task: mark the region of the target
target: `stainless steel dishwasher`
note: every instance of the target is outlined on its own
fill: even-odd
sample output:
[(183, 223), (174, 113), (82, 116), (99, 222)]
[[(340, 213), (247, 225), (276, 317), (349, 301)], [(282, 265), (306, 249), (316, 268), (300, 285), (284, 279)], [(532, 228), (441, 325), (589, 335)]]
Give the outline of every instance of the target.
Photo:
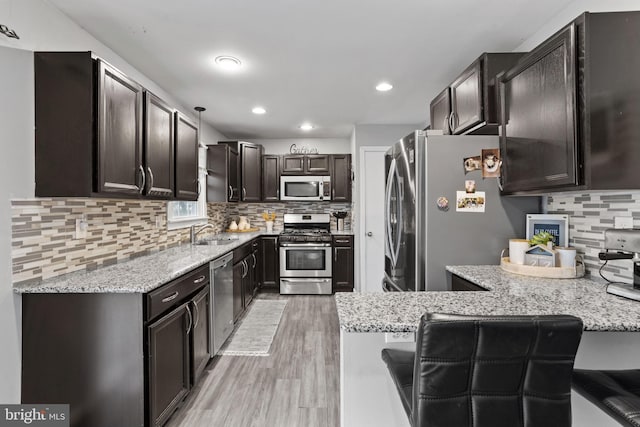
[(210, 283), (211, 289), (210, 293), (212, 300), (210, 306), (211, 313), (210, 313), (212, 325), (210, 341), (211, 349), (211, 357), (216, 355), (233, 330), (233, 257), (233, 253), (229, 253), (219, 258), (214, 260), (210, 263), (211, 275)]

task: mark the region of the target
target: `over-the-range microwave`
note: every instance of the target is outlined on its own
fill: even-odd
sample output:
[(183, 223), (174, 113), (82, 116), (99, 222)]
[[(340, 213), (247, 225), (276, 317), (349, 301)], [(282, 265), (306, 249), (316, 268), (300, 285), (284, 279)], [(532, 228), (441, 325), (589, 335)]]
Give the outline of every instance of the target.
[(280, 200), (287, 201), (331, 201), (331, 185), (330, 176), (281, 176), (280, 185)]

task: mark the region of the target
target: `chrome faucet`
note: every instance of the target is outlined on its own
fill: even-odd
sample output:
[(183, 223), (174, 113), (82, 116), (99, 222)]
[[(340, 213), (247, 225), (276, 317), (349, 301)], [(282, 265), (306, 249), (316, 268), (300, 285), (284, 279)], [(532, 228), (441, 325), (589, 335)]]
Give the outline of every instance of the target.
[(212, 224), (208, 223), (196, 230), (196, 225), (192, 225), (190, 228), (190, 243), (195, 245), (196, 241), (196, 236), (201, 232), (208, 228), (212, 228), (213, 230), (214, 226)]

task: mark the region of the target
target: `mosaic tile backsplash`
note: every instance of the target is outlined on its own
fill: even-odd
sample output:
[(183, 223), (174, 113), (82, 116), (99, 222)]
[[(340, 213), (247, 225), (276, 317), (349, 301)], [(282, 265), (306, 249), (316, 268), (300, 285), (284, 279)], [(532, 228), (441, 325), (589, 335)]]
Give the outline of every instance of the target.
[[(274, 231), (281, 231), (283, 228), (283, 215), (286, 213), (332, 213), (336, 211), (347, 211), (348, 215), (345, 219), (345, 230), (351, 230), (351, 220), (352, 210), (351, 203), (303, 202), (288, 202), (286, 203), (237, 203), (228, 205), (228, 221), (237, 220), (239, 216), (246, 216), (252, 227), (266, 228), (262, 215), (264, 211), (276, 213), (276, 218), (274, 222)], [(331, 230), (337, 230), (337, 222), (335, 217), (331, 216)]]
[[(602, 264), (598, 257), (598, 253), (604, 249), (604, 229), (614, 228), (614, 217), (633, 217), (634, 227), (640, 227), (640, 190), (635, 192), (617, 193), (604, 192), (577, 194), (558, 194), (548, 197), (547, 204), (548, 213), (569, 214), (569, 235), (570, 245), (576, 247), (577, 251), (584, 255), (586, 268), (593, 275), (598, 275), (598, 270)], [(603, 268), (603, 273), (609, 280), (631, 282), (633, 277), (633, 264), (628, 260), (621, 261), (611, 261)]]
[[(167, 230), (166, 213), (166, 202), (160, 201), (117, 200), (105, 199), (57, 199), (12, 200), (12, 264), (13, 282), (37, 281), (84, 269), (92, 269), (172, 247), (189, 240), (189, 229)], [(209, 221), (217, 227), (211, 232), (221, 232), (226, 221), (226, 204), (208, 204)], [(85, 238), (75, 239), (76, 220), (84, 217), (88, 225)]]
[[(12, 200), (12, 278), (14, 283), (37, 281), (84, 269), (93, 269), (175, 246), (189, 240), (189, 229), (167, 230), (166, 202), (158, 201), (53, 198), (55, 199)], [(206, 233), (219, 233), (225, 230), (232, 219), (237, 219), (240, 215), (247, 216), (253, 227), (266, 228), (260, 213), (264, 211), (276, 212), (275, 231), (282, 230), (283, 213), (329, 213), (340, 210), (351, 211), (351, 203), (294, 203), (208, 203), (207, 208), (208, 222), (214, 225), (214, 229)], [(88, 226), (85, 238), (75, 239), (76, 219), (86, 218)], [(351, 214), (345, 220), (345, 230), (351, 230)], [(332, 229), (336, 230), (336, 220), (332, 216)]]

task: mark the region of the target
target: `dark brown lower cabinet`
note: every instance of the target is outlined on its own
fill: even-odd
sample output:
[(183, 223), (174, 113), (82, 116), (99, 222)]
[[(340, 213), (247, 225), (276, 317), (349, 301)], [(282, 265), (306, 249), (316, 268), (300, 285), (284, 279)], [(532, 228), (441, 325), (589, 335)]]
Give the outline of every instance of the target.
[(236, 322), (242, 314), (244, 310), (244, 288), (243, 290), (245, 273), (246, 269), (245, 265), (244, 260), (242, 260), (233, 265), (233, 314), (234, 322)]
[(22, 299), (22, 372), (21, 403), (45, 404), (66, 403), (70, 405), (70, 427), (162, 426), (187, 395), (202, 373), (209, 360), (209, 266), (204, 265), (148, 293), (23, 294)]
[(488, 290), (475, 284), (459, 276), (452, 274), (452, 291), (486, 291)]
[(279, 263), (278, 240), (278, 236), (263, 236), (261, 239), (261, 249), (259, 258), (261, 261), (261, 287), (267, 289), (279, 289)]
[(332, 284), (333, 292), (352, 292), (354, 289), (354, 257), (353, 236), (333, 236), (333, 247)]
[(149, 350), (148, 363), (149, 393), (149, 426), (162, 426), (171, 415), (188, 393), (190, 388), (190, 368), (191, 352), (189, 334), (193, 321), (188, 302), (180, 306), (155, 322), (148, 327), (148, 346)]

